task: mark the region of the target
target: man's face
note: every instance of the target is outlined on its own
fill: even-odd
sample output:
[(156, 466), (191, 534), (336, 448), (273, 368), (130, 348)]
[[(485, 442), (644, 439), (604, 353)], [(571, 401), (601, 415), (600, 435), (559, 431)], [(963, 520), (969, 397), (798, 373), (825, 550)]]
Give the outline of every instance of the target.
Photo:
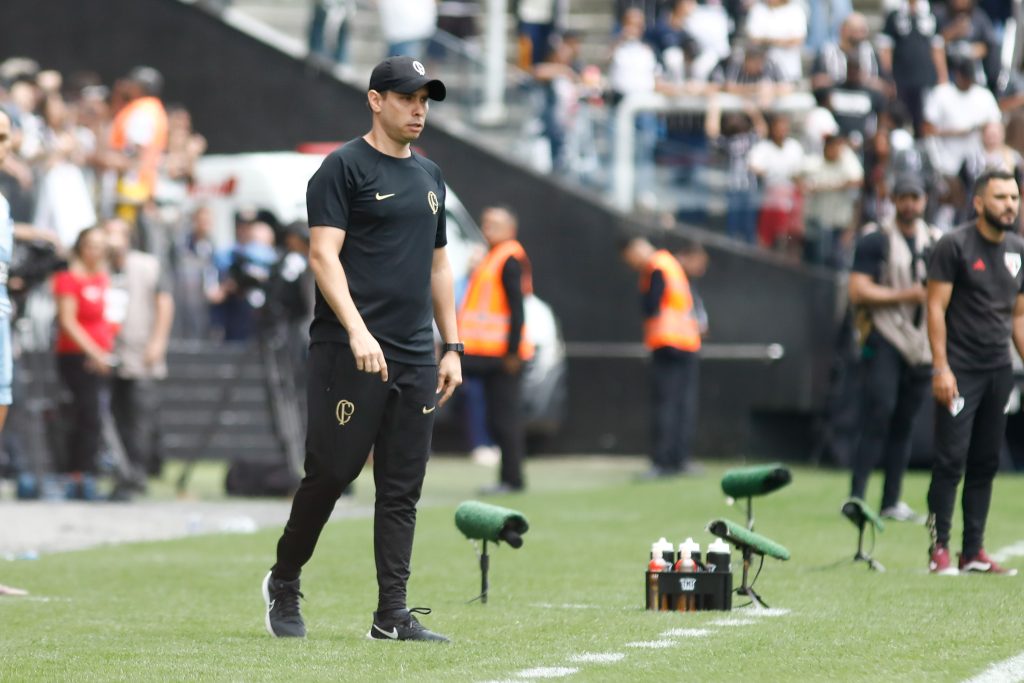
[(3, 163), (10, 152), (12, 148), (12, 140), (13, 136), (11, 123), (10, 119), (6, 113), (0, 111), (0, 163)]
[(104, 225), (104, 230), (107, 248), (112, 257), (117, 258), (123, 255), (128, 251), (130, 244), (130, 236), (131, 228), (125, 221), (118, 219), (110, 219)]
[(843, 140), (831, 140), (825, 144), (823, 151), (823, 155), (826, 160), (830, 162), (836, 162), (840, 157), (844, 144)]
[(484, 211), (481, 217), (481, 231), (490, 246), (515, 238), (516, 234), (516, 226), (514, 218), (506, 210), (499, 208), (491, 208)]
[(622, 22), (621, 35), (623, 39), (639, 40), (643, 36), (645, 29), (645, 18), (642, 10), (635, 8), (631, 8), (624, 13)]
[(773, 120), (770, 129), (770, 136), (772, 140), (778, 143), (786, 139), (790, 132), (790, 121), (785, 117), (781, 116)]
[(848, 18), (848, 20), (843, 26), (844, 33), (848, 41), (853, 45), (858, 45), (865, 41), (869, 35), (869, 29), (866, 20), (861, 15), (855, 15)]
[(390, 138), (406, 145), (419, 138), (423, 130), (429, 106), (428, 88), (424, 86), (413, 93), (407, 94), (391, 91), (380, 93), (371, 90), (369, 95), (371, 108), (379, 118), (384, 131)]
[(895, 197), (895, 204), (897, 221), (904, 224), (908, 224), (914, 222), (923, 216), (926, 204), (926, 199), (925, 195), (919, 195), (915, 193), (905, 193)]
[(1016, 229), (1020, 202), (1020, 193), (1016, 181), (1012, 179), (993, 179), (988, 182), (982, 195), (974, 197), (974, 205), (978, 214), (983, 216), (992, 227), (1005, 232)]

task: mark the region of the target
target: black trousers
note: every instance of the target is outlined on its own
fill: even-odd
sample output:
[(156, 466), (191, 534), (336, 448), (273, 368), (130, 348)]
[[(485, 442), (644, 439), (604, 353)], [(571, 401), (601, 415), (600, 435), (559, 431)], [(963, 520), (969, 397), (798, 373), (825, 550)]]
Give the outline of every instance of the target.
[(275, 578), (290, 580), (296, 578), (311, 557), (322, 530), (342, 492), (357, 478), (373, 448), (373, 474), (376, 487), (374, 537), (379, 613), (405, 608), (418, 500), (421, 493), (429, 453), (436, 397), (437, 370), (435, 366), (411, 366), (388, 360), (389, 380), (383, 383), (379, 375), (357, 371), (352, 353), (347, 345), (319, 342), (311, 346), (308, 364), (308, 424), (306, 444), (305, 475), (294, 498), (289, 519), (277, 546), (277, 561), (272, 570)]
[(901, 85), (897, 82), (896, 89), (897, 100), (902, 103), (911, 119), (914, 130), (914, 135), (915, 139), (923, 138), (924, 106), (927, 91), (930, 86), (910, 85)]
[(118, 433), (129, 460), (143, 483), (147, 475), (159, 473), (162, 462), (162, 454), (160, 449), (159, 404), (158, 386), (155, 380), (115, 377), (111, 383), (111, 410)]
[(654, 466), (669, 472), (679, 472), (688, 464), (696, 425), (699, 372), (699, 358), (696, 353), (679, 351), (674, 349), (658, 349), (652, 355), (652, 462)]
[(104, 378), (87, 368), (85, 354), (58, 354), (57, 359), (58, 374), (72, 396), (71, 415), (70, 425), (67, 434), (67, 461), (63, 469), (67, 472), (93, 473), (96, 469), (101, 433), (101, 394), (103, 387)]
[(511, 374), (505, 371), (502, 359), (466, 355), (463, 366), (465, 375), (478, 378), (483, 382), (485, 400), (487, 429), (501, 451), (500, 482), (514, 488), (524, 488), (524, 480), (523, 465), (525, 457), (525, 436), (522, 413), (522, 371)]
[(997, 370), (980, 372), (954, 371), (959, 392), (964, 401), (964, 407), (955, 418), (946, 406), (936, 406), (934, 460), (928, 498), (929, 512), (935, 515), (936, 541), (948, 547), (957, 488), (962, 477), (964, 482), (961, 500), (963, 516), (963, 554), (968, 557), (975, 555), (983, 546), (984, 532), (991, 500), (992, 484), (999, 465), (1000, 448), (1004, 438), (1006, 423), (1005, 410), (1013, 384), (1012, 368), (1008, 366)]
[(910, 366), (896, 348), (876, 332), (870, 335), (865, 346), (862, 364), (860, 438), (852, 463), (851, 497), (865, 498), (865, 493), (870, 474), (880, 461), (884, 470), (884, 486), (881, 501), (881, 509), (896, 505), (900, 499), (903, 476), (910, 458), (914, 419), (930, 387), (930, 368), (926, 366)]

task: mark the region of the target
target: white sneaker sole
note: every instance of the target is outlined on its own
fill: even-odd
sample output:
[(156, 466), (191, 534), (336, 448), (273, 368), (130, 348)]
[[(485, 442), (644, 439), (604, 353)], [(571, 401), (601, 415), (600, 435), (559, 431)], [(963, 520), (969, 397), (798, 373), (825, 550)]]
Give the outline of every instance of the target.
[(276, 638), (278, 637), (274, 632), (271, 625), (270, 616), (270, 606), (269, 585), (269, 581), (271, 577), (271, 572), (268, 572), (262, 583), (262, 594), (265, 606), (265, 627), (267, 631), (271, 636)]
[(943, 570), (939, 571), (929, 570), (931, 574), (938, 576), (959, 576), (960, 572), (957, 568), (953, 567)]

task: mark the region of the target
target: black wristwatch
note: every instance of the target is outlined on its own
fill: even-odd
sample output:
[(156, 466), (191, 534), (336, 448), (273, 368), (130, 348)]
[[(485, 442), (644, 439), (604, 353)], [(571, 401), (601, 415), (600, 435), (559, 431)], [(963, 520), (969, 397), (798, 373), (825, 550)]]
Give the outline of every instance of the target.
[(457, 342), (453, 343), (446, 343), (442, 344), (442, 354), (450, 352), (454, 352), (461, 356), (464, 354), (464, 344), (461, 342)]

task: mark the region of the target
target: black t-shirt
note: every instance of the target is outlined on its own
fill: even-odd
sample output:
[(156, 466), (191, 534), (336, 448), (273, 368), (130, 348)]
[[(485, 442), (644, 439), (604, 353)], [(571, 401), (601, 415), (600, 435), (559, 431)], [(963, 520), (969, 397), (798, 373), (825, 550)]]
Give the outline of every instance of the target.
[(935, 85), (937, 77), (931, 51), (936, 43), (936, 19), (931, 12), (909, 12), (905, 9), (898, 9), (887, 16), (882, 33), (892, 45), (892, 75), (897, 84), (906, 87), (925, 87)]
[(1018, 296), (1024, 292), (1024, 276), (1021, 265), (1024, 252), (1024, 238), (1015, 233), (1007, 233), (1003, 242), (993, 243), (982, 237), (975, 225), (970, 224), (945, 235), (936, 245), (929, 267), (928, 275), (930, 280), (953, 283), (953, 290), (946, 314), (947, 336), (947, 353), (950, 366), (956, 370), (978, 371), (999, 369), (1010, 365), (1009, 342), (1012, 330), (1012, 313)]
[[(347, 233), (339, 256), (353, 300), (370, 333), (380, 344), (386, 359), (413, 365), (431, 365), (435, 363), (432, 328), (431, 271), (434, 249), (446, 246), (445, 187), (439, 166), (415, 153), (407, 158), (396, 158), (378, 152), (361, 137), (330, 153), (307, 184), (307, 207), (310, 226), (336, 227)], [(310, 330), (311, 342), (348, 342), (348, 335), (317, 286), (313, 320)]]
[(829, 107), (835, 118), (841, 134), (856, 140), (859, 146), (875, 133), (877, 125), (877, 115), (884, 107), (884, 97), (879, 93), (865, 86), (844, 83), (831, 91), (829, 99)]

